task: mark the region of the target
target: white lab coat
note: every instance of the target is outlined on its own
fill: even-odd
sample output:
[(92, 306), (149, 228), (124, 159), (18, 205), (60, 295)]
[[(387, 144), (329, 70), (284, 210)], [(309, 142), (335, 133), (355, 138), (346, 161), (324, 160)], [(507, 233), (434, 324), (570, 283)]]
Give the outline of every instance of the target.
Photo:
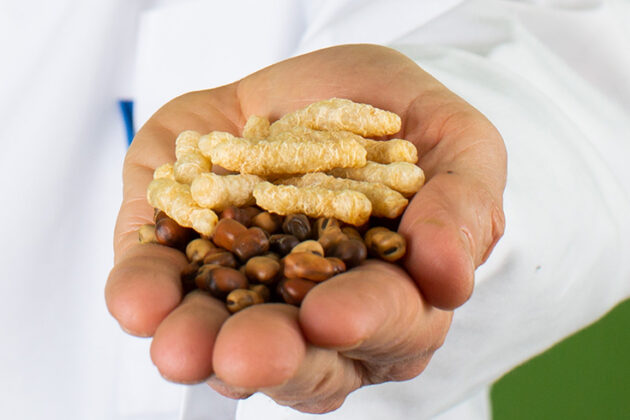
[(0, 373), (0, 417), (22, 419), (305, 419), (313, 417), (279, 406), (260, 394), (237, 404), (218, 396), (205, 385), (179, 386), (161, 379), (148, 356), (149, 341), (124, 335), (106, 311), (102, 289), (112, 262), (112, 231), (122, 192), (120, 174), (125, 149), (124, 126), (115, 101), (133, 96), (138, 126), (166, 100), (186, 91), (222, 85), (284, 58), (329, 45), (353, 42), (374, 42), (398, 48), (487, 115), (504, 135), (509, 155), (508, 183), (505, 195), (506, 232), (489, 261), (478, 270), (475, 294), (457, 313), (446, 341), (423, 374), (412, 381), (368, 387), (351, 394), (342, 408), (318, 419), (430, 418), (487, 419), (487, 387), (508, 370), (594, 320), (630, 294), (630, 224), (630, 169), (625, 162), (630, 154), (630, 85), (624, 76), (630, 73), (629, 1), (350, 1), (129, 1), (4, 1), (0, 2), (0, 123), (3, 249), (0, 270)]

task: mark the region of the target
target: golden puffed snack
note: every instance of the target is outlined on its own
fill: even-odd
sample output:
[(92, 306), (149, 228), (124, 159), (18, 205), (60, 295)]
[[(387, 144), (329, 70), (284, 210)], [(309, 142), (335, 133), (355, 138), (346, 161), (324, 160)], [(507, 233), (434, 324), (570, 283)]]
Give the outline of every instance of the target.
[(368, 162), (364, 167), (358, 168), (337, 168), (330, 171), (331, 175), (338, 177), (370, 182), (381, 183), (399, 192), (405, 196), (410, 196), (417, 192), (422, 186), (425, 180), (424, 172), (416, 165), (406, 162), (396, 162), (388, 164), (382, 164), (374, 162)]
[(155, 179), (160, 178), (167, 178), (173, 180), (175, 180), (173, 164), (171, 163), (166, 163), (162, 165), (161, 165), (154, 170), (153, 178)]
[(156, 178), (150, 182), (147, 192), (147, 199), (150, 205), (157, 209), (161, 210), (183, 227), (191, 227), (200, 233), (210, 236), (213, 232), (218, 220), (218, 216), (212, 210), (199, 207), (192, 197), (190, 191), (190, 187), (186, 184), (182, 184), (168, 178)]
[(367, 137), (389, 135), (400, 131), (401, 125), (401, 119), (397, 114), (379, 109), (367, 104), (356, 103), (348, 99), (332, 98), (313, 103), (302, 109), (287, 114), (272, 124), (270, 128), (272, 135), (286, 130), (294, 126), (302, 126), (319, 130), (346, 130)]
[(401, 139), (394, 139), (381, 141), (362, 138), (364, 137), (357, 136), (360, 143), (365, 147), (367, 154), (367, 160), (385, 164), (396, 162), (407, 162), (415, 164), (418, 160), (417, 148), (409, 141)]
[(200, 174), (211, 170), (211, 163), (199, 150), (198, 144), (201, 134), (195, 131), (188, 130), (179, 134), (176, 140), (175, 152), (177, 160), (173, 165), (175, 180), (181, 183), (190, 184), (195, 177)]
[(242, 136), (247, 139), (260, 140), (264, 139), (268, 137), (270, 133), (270, 123), (267, 118), (253, 115), (248, 118), (243, 130)]
[(224, 136), (223, 140), (215, 142), (208, 152), (212, 162), (228, 170), (263, 176), (286, 174), (294, 174), (329, 170), (334, 168), (359, 167), (364, 166), (367, 161), (365, 148), (356, 141), (352, 133), (339, 132), (334, 134), (330, 132), (313, 130), (302, 127), (298, 127), (290, 130), (278, 133), (260, 141), (235, 137)]
[(360, 192), (366, 195), (372, 205), (372, 215), (378, 217), (395, 218), (401, 215), (409, 201), (399, 193), (381, 183), (358, 181), (350, 179), (338, 178), (321, 173), (310, 173), (302, 176), (279, 180), (278, 183), (285, 185), (293, 185), (299, 187), (320, 187), (332, 190), (338, 191), (346, 189)]
[(290, 185), (275, 185), (269, 182), (263, 182), (256, 185), (253, 192), (257, 205), (265, 210), (282, 215), (301, 213), (314, 218), (322, 217), (335, 218), (349, 224), (359, 226), (367, 222), (373, 209), (370, 200), (362, 193), (350, 190), (335, 191), (319, 187), (306, 187), (302, 188)]
[(250, 205), (254, 203), (252, 191), (256, 184), (264, 180), (256, 175), (243, 174), (229, 175), (219, 175), (209, 172), (198, 175), (193, 181), (190, 189), (192, 197), (196, 203), (202, 207), (209, 208), (217, 211), (221, 211), (228, 207), (232, 206), (241, 207)]
[(218, 131), (214, 131), (210, 133), (202, 136), (201, 136), (199, 140), (198, 145), (200, 151), (206, 158), (211, 159), (211, 152), (214, 147), (221, 142), (230, 140), (236, 137), (230, 133)]

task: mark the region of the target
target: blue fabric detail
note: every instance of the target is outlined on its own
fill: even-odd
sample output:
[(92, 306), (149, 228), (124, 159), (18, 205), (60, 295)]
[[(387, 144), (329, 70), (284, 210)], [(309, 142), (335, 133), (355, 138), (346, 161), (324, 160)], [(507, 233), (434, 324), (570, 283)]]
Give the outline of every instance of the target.
[(134, 123), (133, 122), (133, 101), (129, 100), (121, 100), (117, 103), (119, 103), (120, 110), (122, 114), (126, 130), (127, 140), (128, 145), (130, 145), (135, 135)]

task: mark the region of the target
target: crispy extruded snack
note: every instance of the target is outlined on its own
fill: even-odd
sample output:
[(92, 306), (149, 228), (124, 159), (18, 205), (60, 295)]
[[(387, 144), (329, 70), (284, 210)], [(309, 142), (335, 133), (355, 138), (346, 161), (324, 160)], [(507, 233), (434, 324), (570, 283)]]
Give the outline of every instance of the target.
[(191, 185), (191, 193), (192, 197), (197, 204), (203, 207), (210, 208), (216, 211), (221, 211), (226, 208), (232, 206), (242, 207), (253, 204), (254, 200), (252, 193), (254, 186), (258, 183), (264, 180), (256, 175), (241, 174), (233, 175), (219, 175), (212, 173), (204, 173), (197, 176), (193, 181)]
[(154, 179), (161, 178), (167, 178), (173, 180), (175, 180), (173, 165), (172, 163), (165, 163), (155, 169), (153, 176)]
[(221, 140), (215, 141), (208, 151), (212, 162), (228, 170), (263, 176), (282, 174), (291, 174), (324, 171), (339, 167), (363, 167), (367, 161), (365, 148), (356, 141), (354, 134), (341, 132), (333, 134), (331, 132), (312, 130), (301, 126), (293, 129), (275, 134), (264, 140), (259, 141), (240, 138), (222, 133)]
[(385, 164), (396, 162), (402, 162), (417, 163), (418, 159), (418, 155), (417, 148), (409, 141), (401, 139), (394, 139), (383, 141), (368, 139), (358, 136), (358, 141), (365, 147), (367, 154), (367, 160)]
[(163, 211), (180, 225), (186, 227), (191, 227), (201, 234), (211, 236), (218, 221), (218, 217), (212, 210), (199, 207), (194, 201), (190, 193), (190, 187), (186, 184), (182, 184), (168, 178), (155, 178), (149, 185), (147, 192), (147, 199), (150, 205)]
[(282, 215), (301, 213), (311, 217), (328, 217), (337, 219), (347, 223), (359, 226), (367, 222), (372, 210), (372, 205), (368, 198), (362, 193), (350, 190), (335, 191), (319, 187), (309, 187), (301, 188), (289, 185), (274, 185), (268, 182), (263, 182), (256, 185), (253, 192), (257, 205), (265, 210)]
[(425, 179), (424, 173), (421, 168), (413, 164), (406, 162), (398, 162), (387, 164), (381, 164), (373, 162), (368, 162), (364, 167), (358, 168), (341, 168), (333, 169), (330, 174), (337, 177), (348, 178), (360, 181), (382, 183), (406, 196), (412, 195), (420, 189), (424, 183)]
[(294, 185), (298, 187), (321, 187), (337, 191), (347, 189), (361, 192), (369, 199), (372, 205), (372, 215), (380, 217), (394, 218), (399, 216), (404, 210), (408, 202), (400, 193), (380, 183), (373, 183), (333, 177), (322, 173), (310, 173), (302, 176), (281, 180), (280, 183), (284, 185)]
[(268, 137), (270, 133), (270, 123), (267, 118), (253, 115), (248, 118), (248, 119), (243, 129), (242, 137), (255, 140), (260, 140), (264, 139)]
[(200, 151), (206, 158), (211, 159), (211, 152), (214, 147), (218, 144), (224, 141), (230, 141), (236, 137), (230, 133), (218, 131), (214, 131), (210, 133), (202, 136), (201, 136), (198, 143), (198, 147)]
[(210, 171), (211, 167), (211, 163), (199, 150), (198, 144), (201, 134), (195, 131), (188, 130), (179, 134), (176, 140), (175, 152), (177, 160), (173, 166), (175, 180), (181, 183), (190, 184), (195, 177), (202, 173)]
[(399, 131), (401, 127), (401, 119), (397, 114), (379, 109), (367, 104), (356, 103), (348, 99), (332, 98), (311, 104), (304, 108), (285, 115), (271, 125), (270, 130), (272, 135), (279, 132), (284, 131), (294, 126), (303, 126), (319, 130), (346, 130), (367, 137), (379, 136), (393, 134)]

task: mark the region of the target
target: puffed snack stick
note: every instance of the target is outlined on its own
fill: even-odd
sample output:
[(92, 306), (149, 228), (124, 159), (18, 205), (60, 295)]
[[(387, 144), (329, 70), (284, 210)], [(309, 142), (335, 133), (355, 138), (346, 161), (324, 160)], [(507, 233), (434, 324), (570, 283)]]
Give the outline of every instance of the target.
[(319, 187), (306, 187), (302, 188), (289, 185), (275, 185), (268, 182), (263, 182), (256, 185), (253, 192), (257, 205), (265, 210), (282, 215), (301, 213), (314, 218), (324, 217), (333, 218), (357, 226), (365, 224), (368, 220), (372, 210), (371, 202), (364, 194), (356, 191), (349, 190), (335, 191)]
[(199, 233), (209, 236), (213, 233), (218, 220), (216, 213), (209, 209), (199, 207), (192, 198), (189, 185), (180, 183), (174, 180), (167, 178), (156, 178), (151, 181), (147, 190), (147, 199), (150, 205), (163, 211), (180, 225), (184, 227), (191, 227)]
[(369, 199), (372, 205), (372, 215), (377, 217), (396, 218), (403, 212), (409, 202), (400, 193), (384, 185), (384, 184), (360, 181), (350, 179), (338, 178), (321, 173), (310, 173), (302, 176), (285, 179), (278, 181), (283, 185), (293, 185), (299, 187), (320, 187), (337, 191), (347, 189), (361, 192)]
[(339, 167), (360, 167), (365, 165), (367, 161), (365, 148), (356, 141), (352, 133), (334, 133), (323, 131), (312, 130), (302, 127), (278, 133), (260, 141), (229, 136), (224, 132), (222, 140), (214, 142), (210, 150), (202, 149), (204, 153), (208, 152), (212, 162), (228, 170), (263, 176), (324, 171)]
[(359, 168), (335, 168), (328, 173), (336, 177), (347, 178), (362, 181), (381, 183), (399, 192), (405, 196), (410, 196), (417, 192), (422, 186), (425, 180), (424, 173), (421, 168), (413, 164), (406, 162), (396, 162), (388, 164), (381, 164), (374, 162), (367, 162), (366, 166)]
[(258, 183), (264, 180), (256, 175), (243, 174), (229, 175), (218, 175), (214, 173), (208, 172), (198, 175), (193, 181), (190, 189), (192, 197), (196, 203), (202, 207), (209, 208), (217, 211), (221, 211), (228, 207), (233, 206), (241, 207), (253, 204), (254, 200), (252, 193), (254, 186)]
[(248, 118), (248, 119), (243, 129), (242, 136), (247, 139), (260, 140), (264, 139), (268, 137), (270, 133), (270, 123), (267, 118), (253, 115)]
[(154, 179), (161, 178), (168, 178), (172, 180), (175, 180), (173, 164), (171, 163), (165, 163), (157, 167), (154, 171), (153, 177)]
[(389, 135), (400, 131), (401, 125), (401, 118), (395, 113), (379, 109), (367, 104), (356, 103), (348, 99), (332, 98), (313, 103), (304, 108), (285, 115), (271, 125), (270, 129), (272, 135), (278, 132), (286, 130), (294, 126), (302, 126), (319, 130), (346, 130), (367, 137)]
[(187, 130), (179, 134), (175, 143), (175, 153), (177, 159), (173, 166), (175, 178), (180, 183), (190, 184), (195, 177), (201, 173), (210, 171), (211, 167), (211, 163), (200, 151), (198, 145), (201, 134), (195, 131)]
[(407, 162), (415, 164), (418, 160), (418, 154), (417, 149), (413, 143), (403, 139), (394, 139), (379, 141), (358, 136), (357, 142), (358, 141), (365, 147), (367, 154), (367, 160), (385, 164), (396, 162)]

